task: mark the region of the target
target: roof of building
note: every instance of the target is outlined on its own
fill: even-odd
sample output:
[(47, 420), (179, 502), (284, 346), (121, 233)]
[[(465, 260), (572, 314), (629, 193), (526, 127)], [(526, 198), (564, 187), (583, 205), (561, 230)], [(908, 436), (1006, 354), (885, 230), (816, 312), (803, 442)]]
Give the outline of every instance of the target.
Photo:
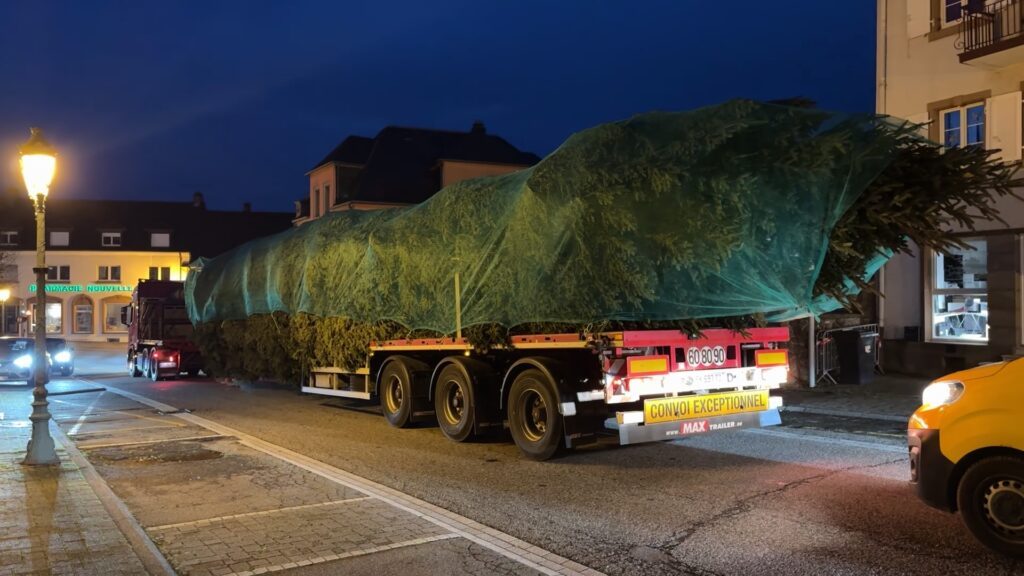
[(439, 163), (444, 160), (529, 166), (541, 160), (533, 153), (521, 151), (501, 137), (487, 133), (483, 124), (478, 122), (467, 132), (388, 126), (384, 128), (372, 139), (350, 135), (319, 163), (316, 168), (332, 161), (363, 166), (346, 200), (405, 203), (410, 204), (422, 202), (438, 191), (440, 184)]
[[(293, 213), (207, 210), (200, 196), (198, 202), (60, 199), (54, 198), (46, 201), (46, 228), (48, 232), (69, 231), (69, 246), (52, 246), (48, 240), (47, 251), (90, 250), (150, 251), (189, 252), (192, 257), (214, 256), (250, 240), (291, 228)], [(18, 231), (17, 244), (12, 246), (0, 246), (0, 250), (35, 250), (35, 219), (32, 204), (24, 195), (0, 197), (0, 231)], [(150, 235), (154, 232), (170, 232), (169, 247), (152, 247)], [(121, 232), (120, 247), (102, 245), (102, 232)]]

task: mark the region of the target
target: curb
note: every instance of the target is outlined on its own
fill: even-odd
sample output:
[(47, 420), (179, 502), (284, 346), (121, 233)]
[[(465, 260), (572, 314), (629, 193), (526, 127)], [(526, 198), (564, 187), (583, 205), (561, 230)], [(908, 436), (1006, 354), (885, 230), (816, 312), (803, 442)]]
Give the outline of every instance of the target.
[(808, 408), (800, 406), (783, 406), (781, 411), (785, 412), (804, 413), (818, 415), (841, 417), (865, 419), (891, 422), (908, 423), (909, 417), (866, 412), (848, 411), (814, 408)]

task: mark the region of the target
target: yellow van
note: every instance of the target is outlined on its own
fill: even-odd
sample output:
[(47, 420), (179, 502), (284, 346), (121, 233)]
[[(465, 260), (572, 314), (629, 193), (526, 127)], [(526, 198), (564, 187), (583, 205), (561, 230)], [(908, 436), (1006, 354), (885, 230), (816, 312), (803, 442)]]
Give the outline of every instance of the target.
[(966, 526), (982, 543), (999, 552), (1024, 557), (1024, 359), (985, 365), (948, 375), (930, 384), (923, 392), (922, 405), (909, 420), (908, 431), (912, 482), (916, 484), (918, 494), (929, 505), (952, 512), (959, 511)]

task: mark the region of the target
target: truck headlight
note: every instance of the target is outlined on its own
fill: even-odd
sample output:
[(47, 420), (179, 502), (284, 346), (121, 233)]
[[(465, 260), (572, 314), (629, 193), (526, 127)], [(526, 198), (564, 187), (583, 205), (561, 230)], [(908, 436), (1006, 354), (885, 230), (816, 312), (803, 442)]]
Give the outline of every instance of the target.
[(71, 353), (65, 350), (57, 353), (54, 357), (56, 362), (61, 363), (68, 363), (71, 359)]
[(26, 369), (31, 367), (33, 362), (32, 356), (30, 354), (26, 354), (19, 357), (14, 360), (14, 364), (19, 368)]
[(924, 408), (932, 408), (950, 404), (958, 399), (964, 393), (964, 384), (958, 381), (938, 381), (932, 383), (923, 390), (922, 397), (922, 403)]

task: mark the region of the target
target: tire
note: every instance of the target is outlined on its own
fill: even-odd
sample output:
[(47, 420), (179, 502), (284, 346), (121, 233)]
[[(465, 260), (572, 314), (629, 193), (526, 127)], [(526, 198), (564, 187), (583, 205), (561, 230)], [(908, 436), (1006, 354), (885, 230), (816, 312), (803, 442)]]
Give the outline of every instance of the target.
[(199, 369), (189, 369), (186, 374), (190, 378), (194, 378), (198, 376), (199, 374)]
[(540, 461), (550, 459), (563, 448), (563, 422), (558, 410), (558, 400), (554, 385), (544, 373), (536, 369), (528, 369), (518, 375), (511, 386), (508, 401), (508, 416), (510, 432), (517, 446), (527, 458)]
[(73, 373), (73, 368), (63, 368), (61, 371), (61, 375), (64, 377), (70, 377)]
[(965, 525), (976, 538), (991, 549), (1010, 556), (1024, 557), (1024, 458), (1013, 456), (993, 456), (980, 461), (970, 467), (959, 482), (957, 493), (957, 504)]
[(158, 366), (154, 360), (152, 353), (148, 354), (147, 369), (147, 375), (153, 382), (159, 381), (159, 370)]
[(403, 428), (408, 426), (411, 420), (413, 399), (412, 380), (409, 368), (403, 360), (393, 360), (388, 362), (381, 374), (379, 397), (382, 412), (389, 424), (397, 428)]
[(475, 423), (475, 396), (471, 382), (464, 372), (461, 366), (453, 363), (444, 367), (439, 374), (434, 393), (435, 412), (439, 426), (443, 434), (452, 441), (459, 442), (465, 441), (472, 435)]
[(138, 377), (142, 375), (141, 369), (139, 370), (137, 362), (137, 355), (134, 353), (129, 353), (127, 361), (127, 366), (128, 372), (131, 377)]

